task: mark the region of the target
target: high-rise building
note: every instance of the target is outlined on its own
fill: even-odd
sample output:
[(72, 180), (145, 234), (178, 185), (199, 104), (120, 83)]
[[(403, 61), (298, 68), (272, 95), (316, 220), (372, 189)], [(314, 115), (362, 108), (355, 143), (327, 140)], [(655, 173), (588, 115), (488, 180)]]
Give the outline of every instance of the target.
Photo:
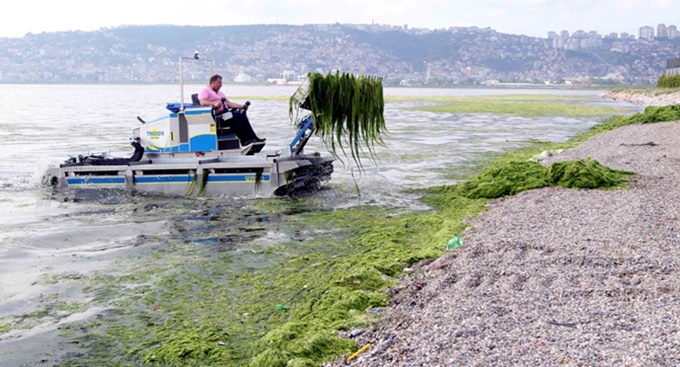
[(650, 26), (644, 26), (639, 28), (639, 37), (640, 39), (653, 40), (654, 38), (654, 28)]
[(673, 59), (667, 60), (667, 65), (666, 69), (664, 73), (666, 75), (680, 75), (680, 58), (676, 59)]
[(680, 33), (675, 25), (670, 25), (667, 29), (668, 34), (668, 38), (672, 39), (676, 39), (680, 38)]
[(552, 40), (553, 44), (553, 48), (559, 49), (563, 49), (564, 48), (566, 39), (560, 38), (562, 37), (557, 37)]
[(657, 37), (660, 38), (668, 38), (667, 28), (665, 24), (661, 23), (662, 24), (658, 24), (657, 29)]

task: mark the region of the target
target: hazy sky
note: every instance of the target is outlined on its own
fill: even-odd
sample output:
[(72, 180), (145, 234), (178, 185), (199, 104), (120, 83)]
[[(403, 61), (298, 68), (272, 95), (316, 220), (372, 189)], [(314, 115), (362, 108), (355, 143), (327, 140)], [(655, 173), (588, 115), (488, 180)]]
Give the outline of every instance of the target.
[(75, 30), (93, 30), (124, 25), (149, 25), (164, 24), (187, 25), (289, 24), (337, 23), (388, 24), (430, 29), (457, 26), (490, 27), (500, 32), (546, 37), (548, 31), (596, 30), (602, 34), (613, 32), (626, 32), (638, 35), (639, 26), (648, 25), (655, 27), (659, 23), (680, 25), (680, 0), (439, 0), (206, 0), (162, 1), (132, 0), (34, 0), (30, 1), (11, 1), (3, 6), (0, 16), (0, 37), (20, 37), (29, 32), (34, 33)]

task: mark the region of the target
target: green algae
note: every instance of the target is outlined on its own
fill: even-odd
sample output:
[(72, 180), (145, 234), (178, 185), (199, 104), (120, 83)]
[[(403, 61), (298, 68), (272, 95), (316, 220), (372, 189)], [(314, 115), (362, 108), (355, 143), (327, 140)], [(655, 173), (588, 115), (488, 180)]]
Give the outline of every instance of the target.
[[(286, 219), (297, 223), (290, 228), (315, 228), (306, 241), (284, 244), (275, 252), (276, 258), (264, 271), (258, 269), (231, 271), (231, 267), (244, 261), (242, 255), (218, 256), (208, 259), (185, 254), (180, 243), (169, 241), (157, 256), (146, 261), (143, 268), (123, 276), (99, 275), (89, 290), (102, 302), (109, 302), (119, 310), (103, 324), (118, 324), (118, 327), (104, 327), (85, 336), (71, 336), (80, 346), (96, 352), (83, 356), (81, 362), (96, 363), (111, 357), (110, 353), (118, 351), (120, 363), (151, 365), (276, 365), (287, 364), (306, 365), (317, 364), (356, 350), (354, 342), (340, 338), (336, 332), (374, 323), (378, 315), (363, 311), (368, 308), (385, 306), (389, 297), (378, 290), (395, 282), (403, 268), (423, 259), (440, 256), (449, 237), (464, 228), (458, 221), (472, 213), (470, 208), (462, 208), (453, 216), (441, 216), (433, 212), (395, 215), (382, 208), (368, 207), (313, 213), (297, 213)], [(270, 202), (263, 206), (284, 210), (297, 207), (293, 201), (282, 204)], [(277, 310), (277, 304), (287, 305), (288, 310)]]
[(501, 160), (489, 167), (484, 169), (481, 174), (469, 181), (451, 186), (434, 187), (427, 190), (430, 194), (437, 194), (438, 200), (441, 200), (441, 194), (464, 196), (471, 199), (493, 199), (517, 194), (522, 191), (558, 185), (569, 188), (594, 189), (602, 189), (616, 187), (621, 187), (626, 184), (631, 172), (613, 170), (592, 159), (587, 159), (553, 163), (550, 167), (545, 167), (538, 162), (523, 160)]
[[(93, 279), (90, 291), (97, 301), (115, 308), (103, 318), (104, 322), (69, 338), (88, 350), (88, 354), (61, 364), (177, 366), (315, 366), (356, 351), (355, 341), (339, 338), (338, 331), (371, 325), (380, 315), (365, 310), (386, 305), (389, 297), (381, 290), (395, 284), (403, 269), (421, 260), (436, 258), (443, 254), (448, 240), (465, 229), (464, 219), (485, 210), (489, 197), (515, 194), (523, 190), (551, 185), (580, 186), (579, 176), (611, 171), (593, 161), (574, 161), (548, 168), (526, 160), (544, 150), (572, 147), (591, 136), (632, 122), (616, 117), (565, 143), (535, 143), (530, 147), (495, 157), (465, 183), (428, 189), (423, 199), (433, 210), (397, 214), (388, 208), (366, 207), (330, 211), (315, 207), (313, 199), (262, 199), (249, 202), (248, 215), (255, 217), (267, 216), (286, 224), (292, 241), (266, 245), (253, 243), (250, 252), (212, 253), (226, 237), (218, 232), (227, 230), (217, 219), (215, 228), (202, 228), (207, 237), (218, 239), (201, 250), (183, 240), (181, 220), (174, 224), (179, 230), (148, 239), (162, 245), (139, 267), (124, 275), (101, 274)], [(229, 233), (247, 238), (245, 229)]]
[(446, 102), (472, 100), (517, 101), (535, 101), (539, 102), (544, 101), (570, 101), (579, 102), (591, 100), (593, 98), (589, 96), (561, 95), (557, 94), (517, 94), (513, 95), (509, 94), (501, 94), (497, 95), (473, 96), (386, 96), (384, 100), (391, 102), (410, 102), (414, 101), (437, 102)]
[(435, 102), (435, 105), (420, 106), (409, 108), (413, 110), (440, 113), (488, 113), (506, 115), (513, 115), (525, 117), (548, 116), (562, 116), (583, 117), (606, 116), (626, 113), (630, 110), (626, 108), (593, 105), (587, 104), (587, 100), (582, 96), (532, 95), (505, 95), (503, 96), (464, 96), (432, 97), (427, 99), (428, 102)]
[[(47, 322), (57, 322), (77, 313), (84, 312), (87, 308), (86, 304), (79, 302), (66, 302), (58, 301), (58, 294), (52, 294), (48, 296), (42, 296), (37, 299), (37, 302), (40, 303), (40, 308), (20, 315), (14, 316), (14, 320), (11, 325), (11, 329), (21, 329), (28, 330)], [(5, 324), (9, 327), (10, 324)]]
[(539, 163), (528, 161), (511, 161), (507, 163), (499, 166), (493, 166), (484, 170), (477, 178), (463, 184), (461, 189), (461, 193), (470, 198), (497, 198), (502, 196), (513, 195), (523, 191), (547, 186), (547, 181), (545, 175), (545, 168)]
[(624, 118), (623, 121), (628, 124), (639, 123), (643, 124), (670, 121), (675, 121), (680, 120), (680, 105), (670, 105), (668, 106), (652, 106), (646, 107), (644, 111)]
[(12, 327), (10, 323), (4, 323), (0, 324), (0, 334), (3, 334), (8, 332), (12, 330)]
[(619, 187), (623, 184), (627, 183), (629, 176), (634, 174), (630, 172), (614, 170), (602, 165), (595, 160), (589, 158), (582, 160), (563, 162), (557, 162), (551, 165), (547, 171), (547, 179), (549, 184), (572, 188), (590, 189)]
[(654, 87), (642, 89), (636, 88), (622, 88), (612, 89), (611, 92), (615, 93), (638, 94), (654, 96), (662, 95), (672, 93), (679, 92), (680, 88), (670, 88)]

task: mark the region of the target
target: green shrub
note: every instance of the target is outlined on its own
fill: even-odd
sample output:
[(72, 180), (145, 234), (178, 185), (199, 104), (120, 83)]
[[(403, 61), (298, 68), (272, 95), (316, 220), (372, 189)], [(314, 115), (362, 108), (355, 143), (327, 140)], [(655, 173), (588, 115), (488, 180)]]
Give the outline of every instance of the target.
[(664, 88), (680, 88), (680, 74), (676, 75), (662, 75), (659, 79), (657, 83), (657, 87)]

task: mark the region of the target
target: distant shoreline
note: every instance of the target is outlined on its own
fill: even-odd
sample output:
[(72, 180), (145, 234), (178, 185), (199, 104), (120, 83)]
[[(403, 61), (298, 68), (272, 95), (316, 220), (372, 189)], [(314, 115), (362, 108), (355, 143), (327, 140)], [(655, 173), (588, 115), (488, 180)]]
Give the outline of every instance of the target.
[(616, 90), (610, 91), (602, 95), (603, 98), (611, 99), (617, 101), (624, 101), (635, 105), (646, 106), (663, 106), (680, 104), (680, 90), (652, 89), (647, 90), (629, 89), (622, 90)]
[[(583, 85), (543, 84), (513, 83), (501, 84), (490, 85), (468, 84), (461, 84), (446, 86), (437, 86), (419, 85), (407, 86), (397, 85), (393, 86), (389, 85), (383, 88), (406, 89), (509, 89), (542, 89), (587, 90), (620, 90), (624, 89), (643, 90), (653, 86), (636, 85), (632, 86), (626, 85), (619, 85), (615, 86), (607, 85)], [(0, 86), (23, 85), (176, 85), (179, 83), (173, 82), (157, 82), (153, 83), (143, 82), (136, 83), (132, 82), (124, 83), (117, 82), (113, 83), (100, 82), (84, 83), (67, 82), (65, 83), (10, 83), (0, 82)], [(225, 83), (226, 86), (248, 86), (271, 87), (299, 87), (299, 84), (282, 84), (260, 83)], [(185, 85), (200, 85), (205, 84), (204, 82), (193, 82), (185, 83)]]

